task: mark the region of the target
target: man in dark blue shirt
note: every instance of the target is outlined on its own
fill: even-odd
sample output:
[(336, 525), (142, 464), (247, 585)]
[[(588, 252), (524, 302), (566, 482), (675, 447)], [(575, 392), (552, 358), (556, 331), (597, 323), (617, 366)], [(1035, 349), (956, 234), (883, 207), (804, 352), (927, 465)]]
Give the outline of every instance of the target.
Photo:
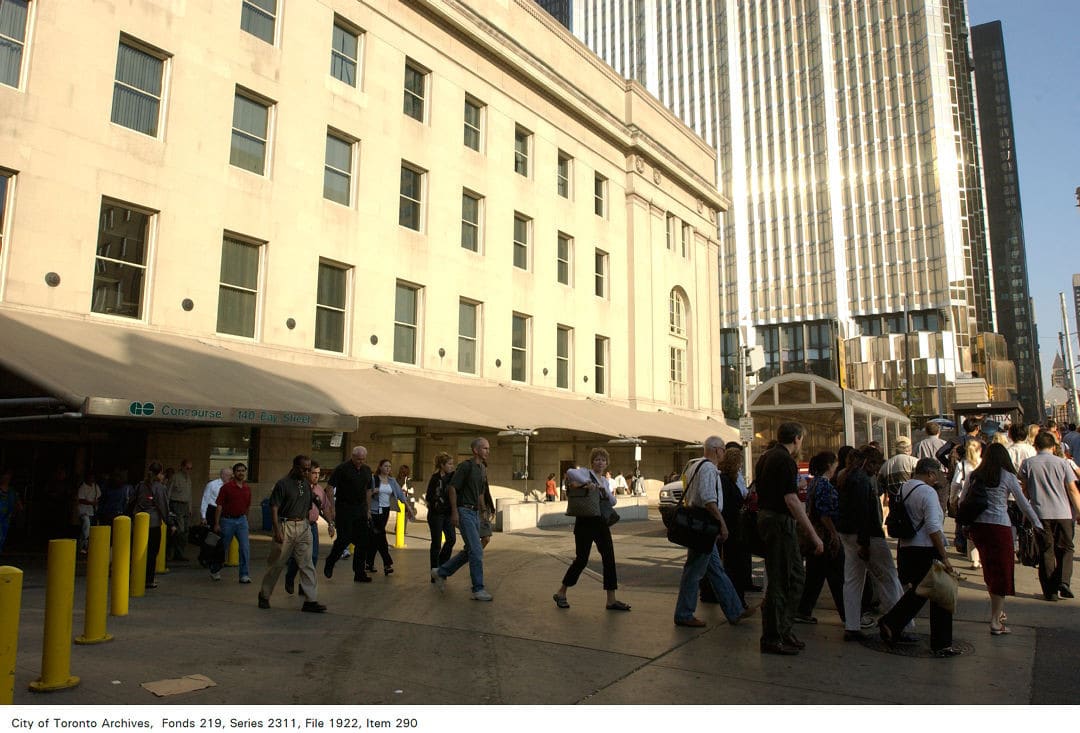
[(328, 481), (329, 489), (334, 496), (337, 536), (324, 565), (324, 575), (328, 578), (332, 577), (334, 566), (350, 543), (354, 545), (353, 558), (354, 582), (372, 582), (365, 570), (364, 561), (370, 534), (370, 521), (369, 499), (374, 485), (372, 471), (366, 464), (367, 450), (364, 446), (354, 446), (349, 459), (335, 468)]

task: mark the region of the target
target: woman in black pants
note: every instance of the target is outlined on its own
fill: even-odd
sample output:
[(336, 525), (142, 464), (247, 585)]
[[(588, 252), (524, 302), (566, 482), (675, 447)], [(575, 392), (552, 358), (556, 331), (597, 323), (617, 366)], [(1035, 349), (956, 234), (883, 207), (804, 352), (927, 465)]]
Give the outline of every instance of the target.
[[(456, 540), (455, 529), (450, 520), (450, 507), (448, 493), (450, 480), (454, 471), (454, 459), (449, 453), (441, 452), (435, 456), (435, 471), (430, 478), (425, 497), (427, 508), (427, 519), (431, 541), (429, 553), (430, 566), (433, 571), (449, 560)], [(431, 582), (436, 582), (433, 576)]]
[[(552, 597), (559, 608), (566, 609), (570, 607), (566, 597), (567, 590), (576, 584), (588, 561), (592, 545), (596, 544), (603, 563), (603, 584), (607, 597), (606, 609), (618, 611), (629, 611), (631, 606), (616, 598), (617, 579), (613, 543), (609, 526), (603, 516), (593, 517), (576, 517), (574, 529), (576, 556), (563, 578), (561, 587)], [(571, 486), (576, 488), (590, 483), (597, 486), (601, 493), (601, 502), (606, 501), (613, 507), (617, 501), (605, 476), (609, 461), (609, 454), (604, 448), (595, 448), (590, 455), (591, 470), (587, 481), (572, 481)]]
[(794, 620), (799, 623), (816, 624), (817, 620), (812, 613), (826, 581), (842, 622), (844, 618), (843, 588), (844, 584), (844, 553), (836, 527), (839, 517), (837, 489), (833, 481), (839, 464), (837, 456), (830, 451), (823, 451), (815, 455), (809, 462), (809, 473), (812, 478), (807, 488), (807, 514), (825, 545), (825, 551), (819, 555), (806, 555), (806, 575), (803, 593)]

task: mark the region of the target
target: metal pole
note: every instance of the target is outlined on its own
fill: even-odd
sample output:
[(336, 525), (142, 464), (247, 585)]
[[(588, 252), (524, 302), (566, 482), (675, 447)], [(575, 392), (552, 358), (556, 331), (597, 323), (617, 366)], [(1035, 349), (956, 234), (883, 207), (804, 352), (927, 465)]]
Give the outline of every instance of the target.
[(529, 500), (528, 482), (529, 478), (529, 448), (530, 436), (526, 432), (525, 436), (524, 470), (523, 468), (524, 486), (525, 501)]
[[(741, 397), (741, 416), (746, 417), (750, 415), (748, 402), (747, 383), (748, 378), (747, 371), (747, 354), (749, 346), (743, 345), (742, 330), (737, 328), (737, 366)], [(753, 478), (751, 474), (752, 466), (752, 441), (743, 441), (744, 448), (743, 453), (744, 464), (743, 469), (744, 481), (748, 484)]]
[(1070, 422), (1077, 422), (1080, 417), (1080, 405), (1078, 401), (1076, 390), (1072, 345), (1064, 293), (1059, 291), (1059, 297), (1061, 310), (1065, 344), (1066, 369), (1068, 378), (1069, 392), (1069, 402), (1071, 414)]

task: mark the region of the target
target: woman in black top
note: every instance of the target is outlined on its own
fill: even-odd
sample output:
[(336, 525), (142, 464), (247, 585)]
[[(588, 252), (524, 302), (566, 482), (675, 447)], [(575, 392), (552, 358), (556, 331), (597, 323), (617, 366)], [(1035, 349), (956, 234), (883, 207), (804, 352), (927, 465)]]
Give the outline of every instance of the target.
[[(444, 451), (435, 456), (435, 471), (430, 478), (425, 497), (427, 508), (427, 519), (431, 541), (429, 553), (430, 566), (433, 571), (449, 560), (456, 540), (455, 528), (450, 520), (450, 507), (448, 493), (450, 482), (455, 466), (453, 457)], [(432, 576), (431, 583), (436, 582)]]
[[(740, 447), (730, 447), (725, 450), (719, 466), (723, 504), (722, 515), (729, 530), (729, 535), (722, 545), (721, 552), (723, 564), (738, 595), (744, 606), (749, 606), (744, 595), (752, 587), (752, 560), (750, 547), (741, 529), (744, 498), (738, 486), (738, 477), (743, 465), (744, 454)], [(703, 579), (703, 590), (707, 586), (711, 587), (706, 579)]]

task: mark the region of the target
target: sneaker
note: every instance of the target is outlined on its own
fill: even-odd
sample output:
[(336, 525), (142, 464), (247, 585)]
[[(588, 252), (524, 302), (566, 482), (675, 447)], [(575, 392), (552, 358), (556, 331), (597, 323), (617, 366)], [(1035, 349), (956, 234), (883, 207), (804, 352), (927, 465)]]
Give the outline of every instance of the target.
[(351, 556), (351, 552), (347, 549), (345, 549), (342, 553), (341, 558), (343, 559), (348, 558)]
[(431, 571), (431, 578), (436, 587), (439, 592), (445, 592), (446, 579), (438, 574), (438, 568), (433, 568)]
[(240, 585), (241, 584), (249, 584), (253, 581), (252, 580), (249, 576), (242, 576), (239, 580)]
[(875, 627), (877, 623), (874, 618), (873, 615), (868, 612), (862, 614), (860, 621), (860, 627), (863, 629), (867, 629)]
[(222, 578), (220, 571), (218, 572), (212, 572), (211, 571), (210, 576), (213, 581), (220, 581)]
[(818, 620), (814, 616), (810, 615), (796, 614), (793, 617), (793, 621), (797, 623), (808, 624), (817, 624)]
[(260, 591), (258, 595), (258, 608), (263, 609), (269, 609), (270, 607), (269, 599), (263, 596)]
[(493, 596), (488, 592), (484, 589), (477, 590), (479, 591), (474, 591), (471, 596), (473, 600), (482, 601), (493, 601)]
[(435, 580), (435, 576), (437, 573), (437, 568), (432, 567), (434, 568), (431, 568), (431, 577), (430, 581), (433, 585), (436, 581)]

